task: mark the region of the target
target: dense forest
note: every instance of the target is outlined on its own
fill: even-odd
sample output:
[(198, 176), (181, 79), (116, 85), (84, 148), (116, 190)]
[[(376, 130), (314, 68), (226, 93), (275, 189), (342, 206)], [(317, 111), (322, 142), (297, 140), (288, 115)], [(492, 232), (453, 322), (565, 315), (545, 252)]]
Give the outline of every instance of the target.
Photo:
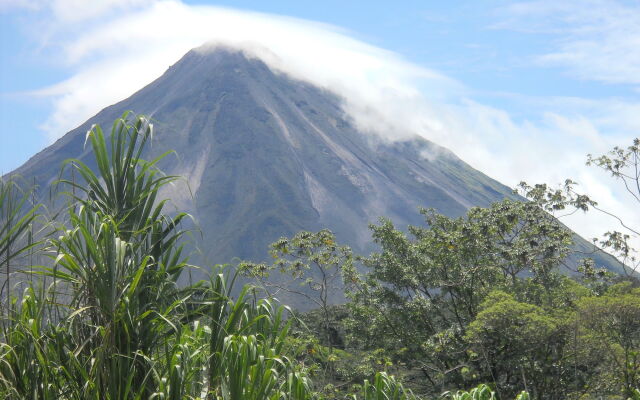
[[(10, 399), (377, 399), (640, 399), (640, 285), (635, 273), (630, 233), (610, 232), (595, 245), (616, 255), (628, 267), (622, 275), (601, 269), (587, 254), (575, 254), (572, 234), (559, 220), (559, 214), (598, 209), (597, 203), (578, 191), (571, 180), (561, 189), (523, 183), (517, 189), (523, 200), (506, 199), (487, 208), (474, 208), (456, 219), (425, 208), (423, 226), (397, 227), (386, 218), (369, 227), (378, 251), (368, 255), (355, 254), (329, 231), (303, 232), (274, 242), (269, 253), (271, 263), (240, 262), (237, 266), (191, 266), (183, 223), (190, 215), (167, 211), (168, 200), (158, 198), (160, 189), (180, 178), (163, 174), (155, 165), (162, 159), (143, 160), (143, 150), (152, 137), (152, 126), (145, 117), (124, 114), (107, 135), (96, 125), (86, 135), (96, 161), (94, 170), (79, 160), (67, 160), (53, 189), (65, 201), (63, 211), (47, 210), (15, 176), (0, 181), (0, 262), (4, 271), (0, 315), (0, 397)], [(627, 148), (615, 148), (610, 155), (588, 158), (588, 163), (607, 171), (637, 197), (639, 141)], [(183, 279), (194, 269), (207, 271), (209, 278), (195, 283)], [(279, 298), (297, 298), (307, 311), (296, 311), (279, 302)]]

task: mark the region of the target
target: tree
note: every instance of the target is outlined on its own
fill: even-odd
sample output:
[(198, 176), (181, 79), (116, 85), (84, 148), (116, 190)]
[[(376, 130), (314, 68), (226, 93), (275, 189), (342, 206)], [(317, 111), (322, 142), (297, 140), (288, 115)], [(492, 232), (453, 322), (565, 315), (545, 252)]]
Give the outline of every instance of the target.
[(453, 218), (440, 215), (431, 210), (422, 210), (425, 220), (425, 227), (410, 226), (408, 230), (412, 238), (395, 228), (389, 220), (382, 220), (381, 224), (372, 226), (374, 240), (380, 245), (381, 250), (362, 261), (370, 271), (365, 278), (350, 276), (347, 280), (357, 282), (350, 294), (355, 333), (350, 337), (364, 348), (384, 347), (395, 350), (396, 360), (421, 371), (433, 390), (443, 390), (448, 384), (465, 384), (464, 372), (474, 360), (467, 352), (468, 346), (465, 336), (468, 324), (476, 318), (482, 302), (488, 293), (497, 288), (512, 288), (518, 285), (522, 274), (528, 275), (546, 291), (550, 291), (559, 281), (553, 271), (567, 256), (571, 242), (571, 233), (534, 202), (523, 202), (507, 199), (488, 208), (472, 208), (465, 217)]
[(513, 396), (522, 388), (530, 392), (534, 398), (557, 398), (566, 397), (568, 388), (567, 379), (572, 377), (570, 370), (563, 361), (563, 351), (567, 342), (572, 312), (565, 310), (551, 310), (516, 300), (514, 296), (500, 291), (494, 291), (487, 296), (475, 320), (469, 324), (466, 337), (478, 359), (489, 373), (486, 377), (494, 382), (501, 396)]
[(628, 283), (611, 286), (605, 295), (588, 297), (581, 300), (578, 304), (581, 340), (591, 349), (601, 349), (598, 353), (602, 358), (597, 367), (603, 382), (609, 381), (609, 385), (618, 385), (612, 389), (619, 389), (624, 396), (633, 398), (635, 389), (640, 387), (640, 289), (632, 289)]
[[(332, 232), (326, 229), (315, 233), (303, 231), (290, 238), (281, 238), (272, 244), (270, 252), (275, 261), (271, 265), (246, 262), (241, 263), (239, 267), (241, 271), (258, 279), (267, 290), (270, 295), (277, 296), (279, 292), (283, 291), (299, 297), (321, 310), (323, 330), (322, 334), (331, 356), (336, 341), (332, 324), (331, 305), (339, 298), (343, 291), (343, 285), (342, 276), (344, 271), (351, 271), (353, 267), (353, 257), (350, 247), (338, 245)], [(284, 282), (269, 279), (274, 271), (292, 279)]]
[[(578, 192), (576, 181), (567, 178), (561, 188), (553, 188), (545, 184), (536, 184), (532, 186), (522, 181), (519, 186), (519, 193), (529, 199), (542, 205), (545, 210), (559, 218), (580, 211), (586, 212), (592, 209), (609, 216), (619, 225), (620, 229), (613, 229), (604, 233), (600, 239), (596, 238), (592, 241), (599, 245), (601, 249), (609, 252), (618, 258), (625, 266), (624, 272), (631, 278), (640, 266), (640, 261), (637, 256), (637, 252), (632, 243), (640, 237), (640, 228), (632, 226), (630, 222), (625, 220), (613, 210), (609, 210), (601, 207), (592, 195)], [(625, 148), (617, 146), (607, 153), (599, 156), (587, 155), (586, 166), (594, 166), (608, 173), (621, 185), (632, 200), (640, 203), (640, 138), (635, 138), (631, 145)], [(593, 273), (593, 268), (587, 268), (588, 272)]]

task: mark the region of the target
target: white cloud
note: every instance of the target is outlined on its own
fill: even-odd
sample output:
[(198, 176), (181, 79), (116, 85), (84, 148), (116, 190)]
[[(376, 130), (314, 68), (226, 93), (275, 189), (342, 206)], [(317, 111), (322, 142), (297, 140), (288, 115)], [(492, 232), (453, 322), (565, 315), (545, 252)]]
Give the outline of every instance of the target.
[(543, 0), (512, 4), (503, 8), (500, 13), (504, 19), (493, 27), (532, 33), (542, 33), (552, 36), (551, 48), (545, 53), (537, 56), (536, 60), (543, 65), (565, 67), (575, 76), (581, 79), (620, 84), (640, 84), (640, 9), (637, 2), (633, 5), (614, 0), (566, 0), (562, 1)]
[(42, 5), (41, 1), (27, 0), (0, 0), (0, 12), (4, 12), (17, 9), (24, 9), (33, 11), (40, 9)]
[(124, 10), (130, 10), (136, 7), (152, 3), (155, 0), (94, 0), (90, 1), (84, 0), (53, 0), (50, 5), (54, 14), (59, 20), (71, 23), (99, 17), (113, 11)]
[[(392, 122), (405, 105), (420, 101), (422, 95), (412, 84), (418, 81), (441, 97), (464, 91), (460, 84), (439, 73), (410, 64), (397, 55), (354, 39), (341, 29), (328, 25), (286, 17), (205, 6), (187, 6), (177, 1), (163, 0), (141, 10), (110, 19), (96, 26), (83, 27), (81, 36), (68, 35), (68, 24), (62, 24), (68, 39), (62, 46), (58, 61), (77, 71), (71, 78), (54, 86), (37, 92), (42, 95), (55, 96), (54, 113), (44, 125), (50, 138), (55, 139), (102, 108), (124, 98), (159, 76), (186, 52), (205, 43), (220, 43), (241, 48), (264, 59), (274, 68), (345, 95), (349, 102), (348, 107), (355, 110), (364, 106), (386, 111), (381, 114)], [(396, 107), (388, 107), (390, 98), (401, 99)]]
[(49, 16), (54, 18), (59, 22), (64, 22), (69, 23), (83, 21), (99, 17), (114, 11), (123, 10), (130, 10), (139, 6), (150, 4), (156, 0), (0, 0), (0, 11), (5, 11), (17, 9), (24, 9), (32, 11), (42, 11), (46, 10), (52, 14)]
[[(506, 184), (514, 185), (521, 180), (533, 182), (561, 182), (569, 176), (580, 180), (584, 189), (595, 196), (606, 208), (620, 210), (624, 217), (637, 222), (634, 211), (638, 206), (624, 199), (621, 192), (610, 188), (610, 179), (594, 170), (584, 169), (585, 153), (602, 153), (614, 145), (628, 143), (640, 127), (640, 104), (617, 99), (545, 98), (513, 97), (528, 110), (529, 119), (517, 120), (506, 111), (474, 101), (470, 91), (462, 84), (437, 72), (411, 64), (396, 54), (364, 43), (340, 28), (300, 19), (208, 6), (188, 6), (176, 0), (162, 0), (150, 3), (144, 1), (113, 0), (105, 3), (100, 24), (67, 23), (95, 17), (94, 13), (80, 8), (71, 15), (49, 10), (53, 17), (47, 29), (51, 34), (47, 41), (59, 43), (61, 51), (57, 61), (73, 71), (70, 79), (36, 93), (53, 99), (53, 112), (43, 126), (52, 141), (105, 107), (127, 97), (159, 76), (189, 50), (206, 42), (236, 46), (264, 59), (271, 67), (338, 93), (345, 98), (345, 109), (363, 129), (373, 131), (390, 139), (397, 139), (419, 134), (452, 150), (473, 166)], [(535, 18), (521, 26), (535, 31), (556, 29), (537, 20), (552, 15), (563, 20), (565, 7), (545, 2), (514, 5), (509, 11), (513, 20), (502, 23), (504, 27), (519, 20), (526, 13)], [(594, 219), (572, 218), (570, 225), (588, 238), (606, 231), (608, 222), (600, 217)], [(570, 66), (603, 80), (605, 66), (594, 66), (595, 73), (574, 62)], [(572, 17), (578, 26), (588, 25), (590, 13), (584, 16), (580, 11)], [(598, 36), (585, 28), (572, 30), (571, 37)], [(124, 8), (130, 11), (109, 14), (109, 10)], [(633, 66), (632, 55), (621, 61)], [(565, 50), (576, 47), (568, 41), (563, 44)], [(635, 83), (634, 78), (630, 75), (623, 80)]]

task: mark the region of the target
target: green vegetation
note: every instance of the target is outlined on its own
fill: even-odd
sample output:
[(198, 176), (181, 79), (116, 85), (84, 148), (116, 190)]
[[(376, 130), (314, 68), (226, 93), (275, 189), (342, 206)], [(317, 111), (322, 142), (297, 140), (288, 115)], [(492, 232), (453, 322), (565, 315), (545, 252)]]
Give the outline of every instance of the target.
[[(634, 302), (640, 300), (634, 282), (614, 283), (625, 278), (602, 274), (602, 278), (582, 278), (578, 281), (556, 271), (571, 247), (570, 233), (534, 202), (523, 203), (506, 200), (487, 209), (471, 209), (466, 217), (452, 219), (425, 210), (426, 227), (409, 227), (411, 238), (384, 219), (379, 226), (371, 226), (381, 251), (361, 260), (367, 272), (363, 277), (347, 267), (345, 276), (350, 302), (334, 310), (333, 330), (342, 333), (340, 340), (344, 352), (358, 357), (342, 356), (332, 360), (336, 374), (321, 377), (336, 386), (336, 382), (353, 382), (377, 371), (395, 372), (418, 394), (434, 396), (451, 389), (489, 383), (499, 398), (514, 398), (524, 389), (534, 398), (578, 398), (582, 396), (631, 396), (640, 383), (636, 376), (639, 332), (632, 313), (640, 310)], [(308, 327), (325, 326), (312, 321), (317, 314), (304, 315)], [(316, 335), (326, 347), (322, 331), (316, 328)], [(364, 372), (347, 374), (343, 371)]]
[[(178, 241), (184, 233), (178, 228), (185, 214), (170, 216), (163, 212), (165, 202), (156, 198), (159, 189), (176, 178), (164, 176), (155, 168), (155, 163), (139, 159), (144, 145), (151, 135), (151, 126), (143, 116), (132, 120), (126, 115), (114, 123), (108, 143), (99, 127), (94, 127), (88, 134), (96, 159), (98, 174), (76, 159), (65, 164), (80, 173), (86, 184), (63, 180), (61, 184), (70, 186), (68, 214), (64, 222), (55, 222), (55, 234), (48, 239), (44, 250), (51, 264), (33, 269), (39, 277), (19, 295), (9, 294), (2, 318), (2, 346), (0, 350), (0, 397), (19, 399), (173, 399), (196, 398), (236, 399), (305, 399), (312, 396), (302, 368), (288, 359), (285, 344), (290, 321), (284, 320), (285, 308), (269, 300), (256, 299), (247, 287), (234, 300), (230, 296), (232, 281), (223, 270), (212, 271), (209, 281), (187, 286), (178, 285), (178, 278), (189, 266)], [(6, 229), (14, 238), (21, 233), (21, 229)], [(26, 224), (35, 211), (28, 211), (21, 221)]]
[[(146, 143), (152, 138), (152, 126), (146, 118), (124, 114), (106, 136), (97, 125), (86, 135), (95, 156), (95, 169), (78, 160), (66, 161), (59, 186), (67, 189), (65, 215), (47, 222), (47, 235), (34, 235), (34, 225), (43, 226), (40, 206), (32, 204), (14, 181), (0, 182), (0, 260), (5, 269), (0, 326), (0, 397), (11, 399), (213, 399), (236, 400), (315, 399), (414, 400), (431, 398), (476, 399), (640, 398), (640, 289), (633, 276), (617, 276), (600, 271), (587, 259), (575, 279), (557, 272), (571, 252), (572, 234), (548, 212), (570, 206), (584, 209), (596, 205), (588, 198), (522, 185), (531, 202), (505, 200), (486, 208), (472, 208), (464, 217), (452, 218), (424, 209), (425, 225), (399, 230), (388, 219), (370, 227), (379, 251), (366, 257), (354, 256), (348, 247), (339, 245), (330, 231), (303, 232), (272, 244), (273, 264), (240, 263), (240, 272), (255, 278), (255, 284), (233, 289), (237, 276), (224, 266), (208, 268), (208, 280), (185, 284), (190, 269), (181, 224), (189, 215), (165, 212), (166, 200), (157, 198), (160, 189), (179, 178), (162, 174), (156, 166), (165, 155), (149, 162), (142, 159)], [(281, 293), (302, 298), (316, 309), (297, 315), (274, 298)], [(37, 252), (43, 266), (32, 265), (28, 252)], [(334, 305), (335, 299), (345, 299), (345, 305)]]
[(21, 188), (16, 178), (11, 177), (6, 181), (0, 179), (0, 265), (4, 270), (4, 283), (0, 292), (3, 293), (11, 288), (11, 273), (14, 267), (13, 261), (21, 255), (32, 249), (38, 244), (33, 237), (34, 226), (38, 219), (40, 206), (31, 204), (30, 191), (24, 192)]

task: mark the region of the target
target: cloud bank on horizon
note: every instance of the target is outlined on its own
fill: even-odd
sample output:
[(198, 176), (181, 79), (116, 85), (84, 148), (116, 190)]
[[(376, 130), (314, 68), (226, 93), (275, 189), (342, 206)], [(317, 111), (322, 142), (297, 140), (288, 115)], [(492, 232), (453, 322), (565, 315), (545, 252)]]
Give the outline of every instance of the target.
[[(41, 126), (51, 141), (55, 140), (103, 108), (127, 97), (158, 77), (187, 51), (207, 43), (209, 47), (221, 44), (240, 48), (266, 61), (272, 68), (331, 90), (343, 97), (345, 110), (360, 127), (390, 140), (400, 139), (417, 134), (448, 148), (473, 166), (508, 185), (514, 185), (521, 180), (556, 183), (570, 177), (576, 180), (606, 208), (615, 210), (635, 226), (640, 226), (640, 217), (634, 211), (637, 205), (611, 186), (610, 178), (584, 166), (586, 153), (599, 154), (618, 144), (627, 145), (640, 129), (640, 100), (624, 98), (530, 97), (506, 93), (511, 101), (520, 103), (530, 111), (524, 118), (511, 115), (509, 111), (477, 101), (473, 88), (439, 72), (413, 64), (399, 55), (354, 38), (355, 34), (334, 26), (296, 18), (210, 6), (189, 6), (177, 0), (103, 0), (98, 7), (81, 0), (56, 0), (50, 1), (4, 0), (0, 7), (30, 9), (44, 27), (40, 44), (53, 61), (67, 67), (71, 74), (67, 80), (31, 93), (51, 99), (53, 107), (50, 116)], [(635, 50), (640, 42), (640, 8), (613, 1), (589, 0), (585, 1), (569, 0), (558, 4), (546, 0), (515, 3), (496, 12), (497, 23), (487, 28), (547, 35), (552, 39), (546, 52), (532, 55), (529, 61), (544, 67), (563, 68), (569, 77), (606, 83), (636, 85), (640, 83), (640, 54)], [(567, 223), (586, 237), (597, 236), (613, 224), (603, 216), (594, 215), (588, 219), (574, 218)]]

